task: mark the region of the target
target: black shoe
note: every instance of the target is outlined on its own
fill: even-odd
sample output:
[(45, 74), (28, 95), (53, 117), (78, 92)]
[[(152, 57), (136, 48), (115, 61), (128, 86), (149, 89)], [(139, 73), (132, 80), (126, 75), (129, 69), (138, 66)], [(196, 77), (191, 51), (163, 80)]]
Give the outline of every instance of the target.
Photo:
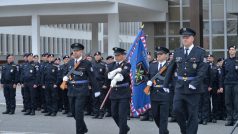
[(127, 128), (127, 134), (130, 130), (130, 127), (128, 125)]
[(45, 116), (51, 116), (52, 113), (50, 112), (48, 113), (46, 113)]
[(131, 119), (130, 116), (127, 116), (127, 120), (130, 120)]
[(10, 111), (9, 114), (10, 115), (12, 115), (16, 113), (14, 111)]
[(41, 111), (41, 108), (39, 107), (35, 110), (40, 111)]
[(84, 115), (88, 116), (86, 115), (91, 115), (91, 113), (86, 111), (84, 114)]
[(52, 116), (56, 116), (58, 114), (56, 113), (55, 112), (50, 115)]
[(95, 119), (99, 118), (99, 115), (97, 114), (91, 118)]
[(48, 113), (48, 111), (47, 110), (43, 110), (43, 111), (40, 112), (42, 113)]
[(98, 119), (103, 119), (104, 115), (99, 115)]
[(6, 112), (2, 112), (2, 114), (9, 114), (11, 112), (9, 111), (4, 111)]
[(31, 114), (31, 110), (30, 110), (26, 111), (27, 112), (23, 115), (30, 115)]
[(26, 112), (28, 110), (24, 109), (22, 110), (20, 111), (22, 112)]
[(204, 120), (202, 124), (205, 125), (207, 125), (207, 120)]
[(59, 107), (58, 112), (62, 112), (62, 108), (60, 108)]
[(87, 127), (85, 130), (84, 128), (84, 133), (87, 133), (88, 131)]
[(232, 121), (227, 121), (225, 124), (225, 126), (233, 126), (234, 125)]
[(176, 122), (176, 118), (172, 117), (171, 117), (169, 121), (170, 122)]
[(147, 116), (141, 116), (140, 121), (149, 121), (149, 117)]
[(68, 112), (69, 111), (65, 111), (61, 114), (67, 114)]
[(67, 115), (67, 117), (73, 117), (72, 113), (69, 112)]
[(202, 124), (203, 122), (200, 118), (198, 121), (199, 124)]
[(108, 111), (105, 115), (105, 117), (111, 117), (111, 115)]
[(212, 123), (217, 123), (217, 121), (218, 120), (214, 119), (213, 118)]
[(35, 111), (33, 110), (30, 115), (34, 116), (35, 115)]

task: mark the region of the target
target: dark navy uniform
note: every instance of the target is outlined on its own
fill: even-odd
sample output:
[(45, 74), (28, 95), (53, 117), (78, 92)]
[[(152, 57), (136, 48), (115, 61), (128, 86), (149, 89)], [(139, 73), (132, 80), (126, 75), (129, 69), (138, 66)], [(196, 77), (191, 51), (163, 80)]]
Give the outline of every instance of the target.
[(223, 113), (220, 111), (220, 107), (222, 107), (221, 101), (223, 96), (223, 94), (219, 93), (218, 94), (218, 89), (222, 87), (222, 85), (220, 83), (219, 76), (221, 73), (221, 68), (216, 65), (217, 64), (211, 63), (210, 64), (210, 73), (209, 71), (210, 78), (210, 82), (209, 87), (211, 87), (212, 91), (211, 89), (212, 103), (212, 122), (215, 123), (216, 123), (216, 120), (220, 119), (220, 115), (224, 116), (220, 113)]
[[(41, 85), (38, 85), (36, 92), (36, 104), (37, 110), (41, 111), (39, 110), (41, 110), (42, 102), (41, 94), (42, 90)], [(41, 74), (41, 64), (39, 62), (35, 62), (35, 65), (38, 66), (39, 66), (39, 74)], [(40, 77), (39, 79), (41, 79)]]
[[(107, 76), (106, 75), (106, 65), (107, 67), (106, 63), (100, 60), (98, 61), (94, 61), (92, 65), (94, 70), (96, 79), (100, 88), (101, 95), (99, 96), (101, 97), (95, 98), (94, 99), (94, 108), (95, 116), (93, 117), (97, 118), (101, 118), (99, 119), (103, 118), (104, 114), (104, 109), (100, 110), (98, 109), (100, 109), (100, 105), (101, 105), (107, 93), (107, 87), (105, 87), (106, 85)], [(97, 53), (101, 55), (101, 53), (97, 52)], [(104, 87), (106, 88), (103, 88)]]
[(48, 113), (47, 112), (46, 116), (51, 116), (49, 115), (55, 116), (58, 110), (58, 94), (59, 76), (59, 68), (52, 62), (48, 63), (48, 65), (47, 63), (42, 72), (42, 86), (45, 86), (45, 91), (46, 105)]
[[(63, 104), (63, 108), (65, 111), (64, 110), (63, 114), (67, 114), (69, 111), (69, 100), (67, 95), (68, 89), (66, 89), (62, 91), (62, 98)], [(64, 63), (66, 64), (61, 65), (60, 68), (60, 74), (59, 72), (60, 76), (60, 79), (58, 80), (61, 80), (60, 83), (62, 82), (63, 76), (68, 75), (64, 73), (67, 72), (68, 64)], [(66, 55), (66, 56), (63, 57), (63, 59), (68, 58), (70, 57)]]
[[(40, 82), (39, 66), (37, 65), (32, 61), (33, 62), (28, 62), (24, 68), (23, 69), (21, 73), (22, 73), (21, 78), (21, 82), (22, 80), (25, 89), (25, 93), (26, 105), (27, 113), (24, 114), (26, 115), (30, 115), (28, 114), (35, 115), (36, 103), (36, 88), (33, 86), (38, 86)], [(31, 53), (27, 56), (32, 55), (33, 57), (33, 54)]]
[[(111, 99), (111, 110), (112, 116), (115, 122), (119, 128), (119, 134), (127, 134), (127, 133), (130, 129), (127, 124), (127, 117), (129, 113), (130, 105), (131, 90), (130, 87), (130, 71), (131, 65), (126, 61), (122, 61), (117, 63), (115, 62), (111, 63), (108, 67), (108, 69), (109, 73), (114, 70), (121, 68), (121, 71), (114, 75), (114, 78), (112, 78), (111, 84), (112, 86), (112, 82), (118, 73), (123, 76), (123, 80), (121, 81), (117, 81), (115, 87), (112, 88), (111, 93), (109, 98)], [(122, 54), (126, 51), (124, 49), (118, 48), (113, 48), (115, 54), (119, 54), (118, 53)]]
[[(20, 63), (19, 68), (20, 80), (20, 84), (23, 84), (22, 78), (21, 80), (23, 73), (23, 69), (24, 71), (26, 67), (28, 62), (26, 59), (23, 60), (25, 60), (21, 65)], [(23, 86), (21, 87), (21, 91), (23, 102), (23, 108), (22, 112), (26, 112), (27, 111), (26, 106), (26, 102), (25, 91), (25, 87)], [(25, 53), (24, 56), (25, 57), (23, 58), (27, 58), (28, 54), (29, 53)]]
[(202, 85), (202, 89), (205, 91), (201, 94), (199, 104), (199, 123), (204, 125), (208, 124), (207, 123), (210, 119), (211, 108), (210, 105), (211, 104), (210, 99), (210, 91), (209, 93), (208, 88), (210, 84), (210, 75), (209, 73), (211, 69), (210, 70), (210, 66), (209, 63), (207, 63), (205, 64), (206, 68), (205, 70), (207, 75), (204, 76), (203, 84)]
[[(84, 121), (84, 108), (87, 95), (88, 97), (89, 95), (89, 82), (91, 82), (91, 84), (95, 92), (99, 92), (97, 91), (99, 88), (97, 82), (95, 78), (94, 72), (92, 66), (90, 62), (86, 60), (81, 58), (82, 59), (73, 59), (68, 62), (68, 67), (67, 72), (71, 70), (75, 66), (76, 62), (76, 61), (81, 63), (79, 65), (75, 70), (71, 76), (71, 78), (68, 82), (68, 93), (70, 104), (70, 109), (76, 121), (76, 130), (77, 134), (82, 134), (87, 133), (88, 130), (86, 125)], [(83, 50), (84, 48), (85, 47), (81, 44), (77, 43), (73, 44), (72, 43), (71, 47), (74, 51), (77, 50)]]
[[(45, 89), (42, 88), (42, 85), (40, 85), (41, 87), (41, 92), (40, 90), (41, 96), (41, 106), (43, 110), (42, 113), (47, 113), (48, 111), (47, 112), (46, 101), (46, 96), (45, 98), (46, 94)], [(43, 61), (39, 63), (41, 64), (39, 65), (40, 67), (40, 78), (41, 76), (40, 80), (42, 80), (44, 67), (49, 63), (47, 61)], [(44, 53), (43, 55), (42, 53), (42, 57), (48, 57), (48, 53)]]
[[(168, 124), (169, 108), (169, 97), (170, 97), (169, 93), (164, 91), (163, 88), (164, 77), (166, 73), (166, 71), (164, 71), (159, 78), (155, 79), (152, 86), (151, 87), (150, 93), (151, 105), (152, 113), (156, 124), (159, 129), (159, 133), (162, 134), (168, 134), (169, 132), (167, 128)], [(149, 79), (150, 79), (158, 73), (162, 68), (168, 64), (166, 60), (162, 61), (164, 62), (154, 61), (150, 64), (149, 71)], [(157, 47), (159, 48), (156, 48), (157, 53), (167, 54), (170, 51), (166, 48), (162, 47)]]
[(16, 86), (19, 81), (19, 68), (16, 64), (12, 63), (9, 63), (4, 65), (3, 64), (2, 69), (1, 84), (3, 84), (3, 89), (4, 95), (6, 102), (6, 112), (3, 112), (3, 114), (14, 114), (16, 105), (16, 98), (15, 100), (16, 92), (16, 88), (13, 87), (14, 83)]
[[(223, 62), (222, 74), (224, 82), (225, 90), (225, 102), (227, 113), (227, 121), (228, 121), (226, 125), (228, 126), (233, 125), (233, 124), (238, 118), (238, 81), (238, 57), (231, 57), (233, 58), (229, 58), (225, 59), (224, 64)], [(235, 45), (234, 47), (233, 45), (232, 47), (236, 49)], [(231, 48), (230, 46), (229, 49)]]
[[(169, 67), (165, 78), (164, 85), (165, 88), (168, 88), (169, 83), (172, 76), (175, 71), (177, 72), (177, 79), (175, 89), (174, 104), (173, 106), (177, 121), (180, 127), (181, 131), (182, 134), (196, 134), (198, 129), (198, 106), (200, 95), (200, 94), (204, 92), (204, 91), (201, 87), (202, 82), (205, 74), (206, 67), (204, 62), (205, 54), (205, 50), (202, 49), (196, 46), (194, 46), (191, 50), (190, 48), (190, 53), (185, 52), (188, 51), (182, 47), (175, 50), (174, 54), (174, 58)], [(194, 37), (195, 33), (192, 29), (186, 28), (184, 28), (180, 30), (180, 34), (189, 36), (193, 35)]]

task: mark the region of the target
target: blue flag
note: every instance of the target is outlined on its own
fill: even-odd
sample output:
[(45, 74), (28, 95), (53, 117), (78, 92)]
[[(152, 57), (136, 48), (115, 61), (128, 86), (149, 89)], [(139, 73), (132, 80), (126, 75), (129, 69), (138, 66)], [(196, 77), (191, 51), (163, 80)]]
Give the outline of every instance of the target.
[(138, 116), (143, 113), (148, 109), (151, 107), (150, 102), (150, 97), (144, 93), (144, 89), (146, 86), (145, 76), (146, 76), (148, 72), (149, 66), (147, 59), (147, 52), (146, 41), (143, 29), (141, 29), (138, 33), (138, 34), (133, 44), (131, 45), (129, 50), (127, 54), (127, 58), (130, 64), (131, 64), (131, 68), (130, 73), (132, 90), (131, 107), (131, 111), (133, 116)]

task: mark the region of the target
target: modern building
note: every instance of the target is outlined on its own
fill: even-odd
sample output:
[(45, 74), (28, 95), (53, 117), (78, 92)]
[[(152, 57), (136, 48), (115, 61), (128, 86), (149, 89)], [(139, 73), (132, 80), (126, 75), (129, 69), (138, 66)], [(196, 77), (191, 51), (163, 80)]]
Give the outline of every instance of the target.
[(145, 25), (145, 32), (147, 35), (147, 42), (149, 50), (153, 52), (154, 46), (165, 46), (172, 50), (181, 46), (180, 37), (178, 33), (179, 29), (183, 27), (191, 27), (191, 12), (195, 12), (199, 17), (199, 12), (191, 7), (191, 2), (198, 1), (202, 4), (202, 13), (203, 17), (201, 26), (203, 26), (202, 34), (203, 42), (201, 43), (208, 53), (213, 54), (217, 57), (227, 57), (227, 46), (232, 45), (238, 45), (238, 8), (235, 6), (238, 5), (238, 0), (66, 0), (20, 0), (16, 1), (0, 0), (0, 60), (4, 60), (7, 53), (13, 53), (17, 55), (19, 60), (24, 52), (31, 52), (38, 54), (45, 52), (55, 53), (60, 56), (70, 53), (70, 44), (74, 42), (80, 42), (87, 46), (85, 53), (92, 53), (98, 50), (102, 51), (105, 55), (112, 54), (112, 47), (118, 46), (127, 49), (133, 41), (142, 21)]

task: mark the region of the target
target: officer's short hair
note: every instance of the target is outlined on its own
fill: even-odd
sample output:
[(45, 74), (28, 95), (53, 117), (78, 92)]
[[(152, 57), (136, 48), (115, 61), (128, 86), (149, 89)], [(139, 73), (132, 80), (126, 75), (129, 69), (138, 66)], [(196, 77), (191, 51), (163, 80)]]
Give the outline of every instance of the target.
[(6, 57), (7, 60), (10, 56), (13, 56), (13, 54), (8, 54)]

